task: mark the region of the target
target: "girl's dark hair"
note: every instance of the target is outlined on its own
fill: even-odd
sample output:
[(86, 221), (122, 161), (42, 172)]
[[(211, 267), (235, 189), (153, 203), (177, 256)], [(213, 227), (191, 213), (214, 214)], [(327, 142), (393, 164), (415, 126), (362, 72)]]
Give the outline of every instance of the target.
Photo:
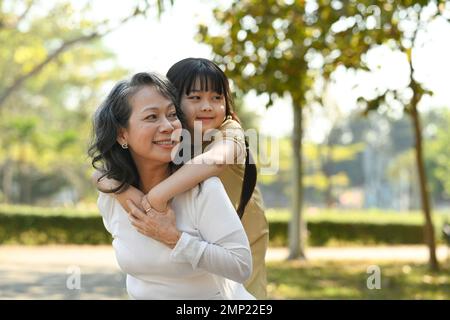
[(183, 124), (184, 120), (183, 115), (178, 102), (175, 88), (165, 77), (154, 73), (137, 73), (129, 80), (124, 80), (117, 83), (96, 111), (93, 122), (94, 136), (88, 151), (89, 156), (92, 158), (92, 166), (103, 173), (98, 180), (106, 176), (107, 178), (114, 179), (120, 183), (118, 187), (111, 190), (106, 190), (103, 192), (123, 192), (131, 185), (139, 189), (139, 175), (135, 164), (128, 149), (123, 149), (117, 141), (117, 137), (121, 128), (128, 128), (130, 115), (131, 117), (132, 108), (129, 102), (133, 95), (140, 89), (145, 86), (151, 86), (156, 88), (159, 93), (173, 102), (179, 119)]
[[(225, 99), (226, 114), (227, 118), (231, 118), (239, 123), (240, 121), (233, 109), (233, 101), (228, 79), (223, 71), (213, 62), (207, 59), (199, 58), (187, 58), (176, 63), (167, 71), (167, 77), (177, 89), (179, 102), (184, 94), (188, 95), (194, 88), (194, 87), (199, 80), (200, 88), (195, 88), (204, 91), (213, 91), (224, 95)], [(250, 152), (247, 138), (245, 142), (246, 148), (246, 156), (244, 176), (240, 200), (237, 211), (241, 219), (245, 208), (252, 196), (256, 183), (257, 176), (256, 167)]]

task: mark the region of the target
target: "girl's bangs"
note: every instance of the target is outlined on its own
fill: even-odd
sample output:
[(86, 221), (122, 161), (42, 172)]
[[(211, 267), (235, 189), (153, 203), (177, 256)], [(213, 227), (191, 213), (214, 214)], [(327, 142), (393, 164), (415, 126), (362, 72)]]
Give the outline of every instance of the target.
[(186, 95), (189, 95), (191, 91), (196, 90), (217, 92), (219, 94), (226, 94), (224, 89), (226, 86), (225, 80), (221, 74), (212, 70), (202, 70), (195, 72), (191, 72), (187, 78), (184, 85), (183, 84), (184, 90)]

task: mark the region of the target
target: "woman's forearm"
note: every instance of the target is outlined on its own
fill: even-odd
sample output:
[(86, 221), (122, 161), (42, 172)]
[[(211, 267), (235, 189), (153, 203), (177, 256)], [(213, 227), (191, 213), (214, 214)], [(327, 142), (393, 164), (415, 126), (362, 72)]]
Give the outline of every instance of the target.
[(194, 269), (200, 268), (212, 273), (219, 275), (238, 282), (243, 283), (250, 277), (252, 268), (252, 259), (245, 233), (238, 230), (238, 231), (215, 243), (211, 243), (200, 238), (183, 233), (178, 241), (171, 254), (171, 259), (176, 262), (189, 262)]

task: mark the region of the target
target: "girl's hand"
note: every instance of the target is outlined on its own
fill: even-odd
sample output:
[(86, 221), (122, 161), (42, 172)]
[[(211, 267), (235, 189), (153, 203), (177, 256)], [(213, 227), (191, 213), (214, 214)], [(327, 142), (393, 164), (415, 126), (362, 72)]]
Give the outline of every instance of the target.
[(143, 196), (140, 203), (145, 212), (146, 212), (151, 209), (153, 209), (160, 212), (164, 212), (167, 210), (168, 206), (167, 201), (165, 201), (156, 196), (155, 188), (151, 190), (150, 190), (147, 194)]
[(147, 214), (136, 206), (133, 201), (128, 200), (126, 205), (130, 208), (129, 217), (131, 223), (137, 230), (139, 232), (144, 235), (152, 238), (164, 244), (173, 249), (181, 236), (181, 232), (176, 228), (176, 220), (174, 211), (169, 206), (165, 212), (158, 212), (151, 208), (147, 213)]
[(131, 211), (131, 207), (128, 207), (127, 200), (132, 200), (134, 204), (138, 204), (139, 209), (144, 209), (141, 207), (139, 207), (142, 199), (144, 197), (144, 193), (138, 189), (132, 186), (131, 185), (128, 189), (121, 193), (117, 193), (113, 196), (118, 200), (121, 205), (127, 212)]
[(103, 192), (105, 191), (109, 191), (113, 189), (118, 187), (120, 184), (116, 180), (103, 177), (101, 180), (100, 178), (103, 174), (100, 170), (95, 170), (91, 177), (92, 181), (98, 190)]

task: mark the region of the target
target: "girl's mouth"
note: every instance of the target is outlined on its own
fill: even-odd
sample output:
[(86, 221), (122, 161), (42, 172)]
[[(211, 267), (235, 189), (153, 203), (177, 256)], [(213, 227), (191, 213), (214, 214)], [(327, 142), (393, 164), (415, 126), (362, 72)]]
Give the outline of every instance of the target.
[(196, 117), (195, 121), (196, 120), (197, 121), (206, 122), (210, 121), (214, 119), (214, 117)]

